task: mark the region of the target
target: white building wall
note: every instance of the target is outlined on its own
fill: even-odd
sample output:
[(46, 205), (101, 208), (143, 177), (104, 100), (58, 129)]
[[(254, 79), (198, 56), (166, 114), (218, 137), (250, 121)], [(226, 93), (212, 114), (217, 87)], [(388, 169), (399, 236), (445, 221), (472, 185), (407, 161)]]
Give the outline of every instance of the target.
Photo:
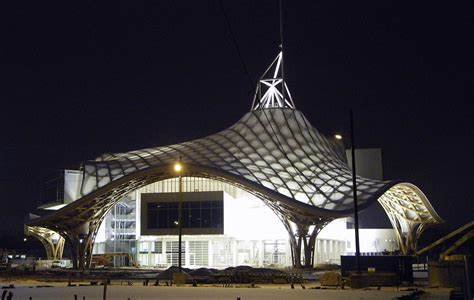
[[(385, 251), (393, 251), (398, 250), (398, 244), (397, 246), (395, 231), (392, 229), (359, 229), (360, 252), (364, 254), (379, 253)], [(346, 239), (348, 243), (347, 252), (351, 254), (355, 253), (355, 236), (354, 229), (346, 229)]]
[[(185, 249), (183, 265), (190, 268), (205, 267), (224, 268), (230, 266), (242, 265), (282, 267), (291, 265), (291, 252), (288, 240), (288, 233), (281, 222), (271, 209), (266, 206), (261, 200), (246, 192), (228, 184), (205, 178), (188, 178), (183, 178), (184, 192), (193, 191), (224, 191), (224, 234), (218, 235), (184, 235)], [(154, 183), (135, 191), (132, 198), (136, 200), (136, 260), (142, 267), (159, 267), (164, 268), (170, 266), (171, 258), (176, 258), (177, 253), (167, 253), (166, 249), (177, 242), (177, 236), (157, 236), (141, 235), (140, 230), (141, 213), (140, 209), (141, 193), (178, 192), (178, 182), (176, 178)], [(353, 230), (346, 229), (346, 219), (338, 219), (327, 225), (319, 234), (317, 240), (315, 258), (315, 263), (340, 263), (340, 255), (353, 251), (354, 243)], [(370, 252), (386, 250), (394, 250), (391, 240), (395, 241), (393, 230), (361, 229), (361, 252)], [(201, 245), (207, 245), (207, 254), (204, 265), (196, 264), (198, 254), (190, 252), (191, 243), (199, 249), (205, 249)], [(96, 244), (110, 242), (104, 223), (100, 228)], [(95, 252), (100, 253), (105, 247), (96, 245)], [(161, 250), (155, 248), (160, 244)]]
[(235, 198), (224, 192), (224, 234), (238, 240), (261, 240), (288, 239), (288, 235), (284, 226), (272, 210), (259, 199), (252, 195), (247, 193), (238, 195)]
[(80, 190), (82, 182), (83, 172), (78, 170), (66, 170), (68, 169), (64, 170), (64, 203), (69, 203), (74, 201), (80, 198), (81, 197)]

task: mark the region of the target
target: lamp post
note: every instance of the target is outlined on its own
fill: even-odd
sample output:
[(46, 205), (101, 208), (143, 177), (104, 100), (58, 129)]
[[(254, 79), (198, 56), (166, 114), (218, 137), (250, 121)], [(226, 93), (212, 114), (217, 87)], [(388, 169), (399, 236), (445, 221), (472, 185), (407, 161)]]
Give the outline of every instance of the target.
[(354, 218), (355, 240), (355, 246), (356, 250), (355, 255), (357, 269), (357, 273), (361, 273), (360, 258), (359, 233), (358, 210), (357, 188), (356, 181), (356, 173), (355, 150), (354, 128), (353, 121), (353, 112), (354, 111), (350, 110), (350, 123), (351, 145), (352, 172), (353, 197), (354, 205)]
[[(357, 188), (356, 181), (356, 173), (355, 150), (355, 142), (354, 133), (353, 116), (353, 112), (354, 111), (350, 110), (350, 127), (351, 149), (351, 158), (352, 180), (353, 189), (354, 211), (354, 219), (355, 241), (355, 254), (357, 273), (361, 273), (360, 258), (360, 252), (359, 233), (358, 210)], [(341, 141), (343, 136), (340, 134), (335, 134), (334, 137), (336, 140)]]
[(182, 171), (183, 167), (181, 163), (181, 160), (177, 161), (174, 166), (174, 171), (178, 174), (179, 182), (179, 194), (178, 215), (178, 267), (180, 271), (182, 267), (182, 246), (181, 248), (182, 240), (182, 204), (183, 200), (182, 193)]

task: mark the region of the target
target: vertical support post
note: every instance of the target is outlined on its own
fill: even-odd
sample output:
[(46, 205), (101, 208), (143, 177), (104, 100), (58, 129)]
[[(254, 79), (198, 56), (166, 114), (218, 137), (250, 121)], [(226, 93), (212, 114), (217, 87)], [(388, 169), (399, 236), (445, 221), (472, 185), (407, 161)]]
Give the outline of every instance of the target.
[(73, 268), (76, 269), (82, 270), (90, 268), (92, 257), (93, 246), (96, 234), (98, 230), (102, 217), (100, 220), (87, 222), (69, 231), (63, 231), (63, 234), (70, 246), (73, 262)]
[(107, 291), (108, 279), (105, 279), (103, 283), (103, 300), (106, 300), (107, 298)]
[(463, 255), (464, 269), (464, 282), (463, 287), (464, 291), (465, 299), (472, 299), (472, 288), (471, 286), (472, 284), (469, 272), (469, 259), (467, 255)]
[(353, 112), (351, 108), (350, 113), (350, 121), (351, 143), (351, 147), (352, 169), (352, 181), (353, 189), (354, 211), (354, 219), (355, 239), (355, 243), (356, 253), (355, 253), (357, 269), (357, 273), (361, 273), (360, 258), (359, 232), (358, 209), (356, 174), (355, 151), (354, 127), (353, 122)]
[(179, 178), (179, 193), (178, 222), (178, 266), (180, 271), (182, 267), (182, 205), (183, 200), (182, 193), (183, 193), (182, 188), (182, 177), (180, 173)]

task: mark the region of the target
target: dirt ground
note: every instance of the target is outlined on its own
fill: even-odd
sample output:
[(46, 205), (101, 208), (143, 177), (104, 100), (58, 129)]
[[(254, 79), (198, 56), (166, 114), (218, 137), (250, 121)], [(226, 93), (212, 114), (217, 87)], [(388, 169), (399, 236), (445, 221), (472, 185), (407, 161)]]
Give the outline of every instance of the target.
[[(274, 300), (281, 299), (285, 300), (320, 299), (336, 300), (341, 299), (373, 300), (380, 299), (394, 299), (412, 293), (405, 288), (386, 287), (379, 290), (375, 288), (365, 290), (337, 289), (319, 289), (317, 284), (304, 284), (305, 289), (300, 285), (295, 285), (294, 290), (287, 284), (260, 284), (253, 287), (247, 284), (235, 284), (230, 287), (226, 287), (211, 285), (200, 285), (194, 288), (190, 285), (182, 286), (143, 286), (141, 281), (133, 281), (131, 287), (127, 281), (114, 280), (107, 288), (107, 299), (137, 300), (142, 299), (172, 299), (176, 300), (183, 299), (239, 299), (244, 300), (265, 299)], [(14, 299), (45, 299), (73, 299), (76, 294), (79, 300), (103, 299), (104, 286), (90, 286), (90, 282), (72, 282), (77, 286), (67, 287), (67, 281), (48, 281), (29, 279), (14, 279), (0, 278), (0, 285), (7, 288), (11, 283), (15, 287), (11, 289), (2, 289), (2, 291), (11, 291)], [(425, 289), (421, 299), (433, 299), (438, 300), (449, 299), (449, 289)]]

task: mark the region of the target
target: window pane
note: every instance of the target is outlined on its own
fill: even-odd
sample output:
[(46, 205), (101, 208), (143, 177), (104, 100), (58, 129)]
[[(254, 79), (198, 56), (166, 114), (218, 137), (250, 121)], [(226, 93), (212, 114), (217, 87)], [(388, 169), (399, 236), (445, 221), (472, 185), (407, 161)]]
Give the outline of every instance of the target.
[[(183, 228), (223, 228), (223, 200), (218, 201), (189, 201), (183, 203), (182, 220), (183, 224)], [(177, 228), (177, 223), (179, 215), (179, 205), (175, 202), (162, 202), (158, 203), (147, 203), (148, 209), (148, 228), (153, 229), (166, 229)], [(127, 222), (119, 225), (127, 229), (129, 225)]]

